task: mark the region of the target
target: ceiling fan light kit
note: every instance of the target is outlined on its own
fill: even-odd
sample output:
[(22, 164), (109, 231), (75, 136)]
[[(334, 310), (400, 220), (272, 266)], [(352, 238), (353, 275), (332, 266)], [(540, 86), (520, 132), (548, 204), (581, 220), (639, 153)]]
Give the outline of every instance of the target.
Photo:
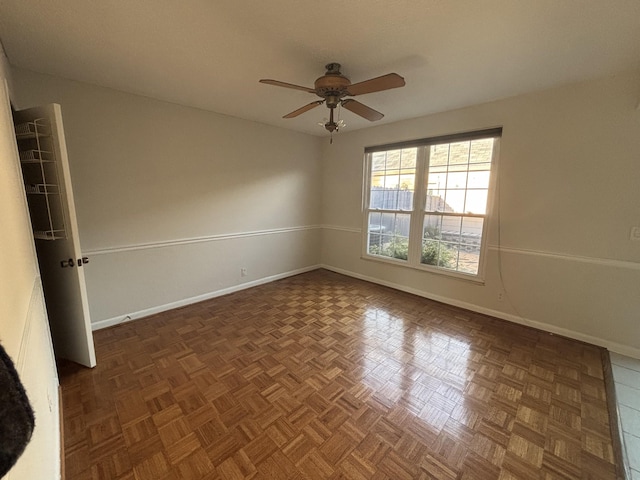
[(352, 112), (370, 121), (376, 121), (382, 119), (385, 115), (355, 100), (347, 97), (376, 92), (405, 86), (404, 78), (396, 73), (392, 73), (353, 84), (340, 71), (341, 65), (337, 63), (330, 63), (326, 65), (326, 73), (314, 81), (314, 88), (306, 87), (270, 79), (260, 79), (261, 83), (304, 91), (308, 93), (312, 93), (323, 99), (308, 104), (284, 116), (283, 118), (293, 118), (318, 106), (325, 103), (330, 110), (330, 116), (329, 121), (323, 125), (331, 134), (341, 125), (334, 121), (333, 113), (335, 108), (339, 105)]

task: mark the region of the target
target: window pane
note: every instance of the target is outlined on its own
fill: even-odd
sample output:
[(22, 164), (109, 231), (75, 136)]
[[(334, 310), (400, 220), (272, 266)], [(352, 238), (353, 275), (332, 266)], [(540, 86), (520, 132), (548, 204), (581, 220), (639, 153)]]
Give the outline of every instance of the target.
[(384, 228), (386, 234), (393, 234), (395, 227), (395, 214), (389, 213), (382, 213), (381, 218), (381, 224)]
[(441, 145), (435, 145), (431, 146), (430, 151), (430, 166), (445, 166), (448, 164), (449, 148), (449, 144), (443, 144)]
[(462, 243), (475, 244), (479, 245), (482, 236), (484, 223), (484, 218), (480, 217), (462, 217), (462, 227), (461, 229)]
[(368, 236), (368, 254), (377, 255), (404, 260), (408, 260), (410, 218), (410, 214), (382, 213), (375, 212), (369, 214)]
[(384, 187), (385, 180), (385, 176), (377, 173), (374, 175), (372, 175), (371, 180), (371, 187)]
[(399, 178), (399, 188), (402, 190), (409, 190), (414, 191), (415, 170), (401, 170)]
[(372, 167), (370, 183), (369, 208), (374, 209), (397, 210), (413, 210), (413, 198), (415, 187), (415, 177), (417, 148), (372, 153)]
[(386, 158), (386, 152), (376, 152), (372, 154), (372, 172), (382, 171), (385, 170)]
[(401, 156), (401, 169), (407, 169), (414, 170), (416, 166), (417, 152), (417, 148), (411, 148), (409, 149), (403, 149)]
[(370, 194), (370, 209), (381, 209), (384, 201), (383, 194), (384, 194), (384, 190), (378, 187), (372, 187)]
[(451, 247), (450, 244), (435, 239), (425, 238), (422, 243), (421, 264), (456, 270), (457, 266), (457, 250)]
[(408, 236), (408, 221), (403, 221), (409, 216), (407, 215), (391, 213), (383, 213), (382, 217), (382, 221), (386, 228), (388, 233), (395, 235), (401, 235)]
[[(460, 224), (460, 217), (451, 218), (438, 215), (425, 215), (423, 229), (421, 259), (421, 263), (425, 265), (439, 266), (449, 268), (453, 265), (454, 257), (444, 240), (453, 233), (453, 236), (459, 238)], [(456, 226), (457, 221), (457, 232), (455, 231)], [(449, 229), (455, 230), (453, 232)]]
[[(474, 141), (458, 142), (447, 145), (431, 146), (431, 156), (428, 174), (425, 212), (437, 212), (486, 214), (488, 191), (490, 178), (491, 156), (493, 149), (493, 139)], [(474, 164), (469, 163), (473, 154)], [(443, 164), (445, 155), (448, 163)], [(435, 161), (436, 165), (431, 164)]]
[(423, 242), (421, 256), (421, 263), (425, 265), (437, 265), (439, 252), (440, 242), (436, 240), (428, 239), (424, 239)]
[(424, 223), (423, 228), (423, 239), (441, 239), (442, 223), (443, 217), (440, 215), (425, 215)]
[(451, 231), (459, 232), (460, 228), (461, 217), (455, 216), (442, 216), (442, 231), (446, 231), (453, 232)]
[(430, 265), (469, 274), (477, 274), (478, 270), (484, 218), (431, 215), (425, 215), (423, 229), (421, 264)]
[(482, 237), (484, 222), (484, 218), (472, 217), (463, 217), (462, 221), (461, 240), (459, 250), (459, 259), (458, 270), (464, 273), (477, 274), (478, 270)]
[(457, 271), (468, 274), (477, 274), (479, 267), (479, 250), (476, 252), (471, 252), (466, 249), (464, 245), (460, 245), (458, 249), (459, 251), (459, 258), (457, 267)]
[(447, 177), (447, 189), (456, 188), (466, 188), (467, 178), (467, 171), (463, 172), (450, 172)]
[(441, 212), (448, 211), (445, 207), (444, 195), (445, 191), (443, 190), (432, 191), (430, 190), (426, 197), (426, 201), (425, 210), (428, 212)]
[(477, 170), (475, 171), (470, 171), (468, 177), (467, 188), (489, 188), (490, 170)]
[(485, 162), (490, 163), (492, 158), (494, 140), (492, 137), (487, 139), (480, 139), (471, 141), (470, 155), (469, 159), (470, 163), (481, 163)]
[(387, 152), (386, 164), (385, 169), (388, 171), (393, 170), (397, 171), (400, 167), (401, 150), (393, 150)]
[(460, 243), (460, 238), (462, 217), (455, 216), (457, 217), (442, 217), (441, 237), (443, 241), (455, 243)]
[(462, 273), (477, 274), (479, 265), (480, 254), (480, 250), (484, 220), (483, 218), (471, 217), (463, 217), (461, 231), (460, 242), (457, 247), (458, 255), (458, 261), (457, 270)]
[(463, 213), (464, 211), (466, 191), (464, 190), (447, 190), (445, 197), (445, 209), (444, 211), (448, 212)]
[(441, 171), (437, 171), (434, 169), (430, 169), (429, 173), (428, 182), (428, 189), (432, 189), (437, 190), (445, 188), (447, 183), (447, 175), (446, 170), (438, 169)]
[(435, 168), (430, 168), (429, 172), (427, 188), (427, 193), (425, 201), (425, 211), (445, 211), (444, 197), (447, 178), (446, 167), (437, 167)]
[(384, 178), (383, 185), (386, 189), (397, 189), (399, 185), (399, 177), (397, 169), (396, 171), (395, 169), (394, 173), (387, 173)]
[(463, 142), (452, 143), (450, 148), (449, 161), (449, 165), (458, 164), (465, 164), (469, 163), (470, 141), (465, 141)]
[(479, 190), (468, 190), (467, 193), (466, 203), (464, 213), (485, 214), (487, 205), (488, 190), (484, 189)]
[(457, 244), (445, 242), (441, 242), (440, 246), (440, 250), (438, 258), (438, 262), (437, 266), (447, 269), (453, 270), (457, 270), (458, 266), (459, 248)]
[(415, 175), (415, 168), (412, 170), (402, 170), (400, 177), (400, 188), (397, 208), (403, 210), (413, 210), (413, 203)]

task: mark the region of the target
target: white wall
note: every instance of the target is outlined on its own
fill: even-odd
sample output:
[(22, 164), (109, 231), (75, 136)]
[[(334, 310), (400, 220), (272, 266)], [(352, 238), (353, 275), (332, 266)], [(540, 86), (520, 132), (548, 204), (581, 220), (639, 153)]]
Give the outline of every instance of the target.
[[(463, 109), (349, 133), (341, 131), (332, 145), (324, 147), (323, 236), (322, 262), (332, 269), (451, 303), (605, 346), (624, 354), (640, 357), (640, 242), (630, 242), (630, 227), (640, 224), (640, 112), (637, 108), (640, 91), (640, 75), (635, 71), (612, 77), (516, 97)], [(486, 128), (504, 126), (499, 162), (500, 198), (490, 222), (486, 285), (479, 285), (438, 275), (361, 259), (361, 193), (364, 147), (394, 142)], [(504, 287), (508, 298), (499, 303), (497, 294)], [(504, 282), (502, 287), (498, 267), (501, 262)], [(501, 227), (498, 234), (498, 210)]]
[(24, 453), (6, 478), (13, 479), (39, 478), (44, 480), (60, 478), (60, 441), (57, 378), (40, 277), (20, 170), (8, 95), (5, 85), (9, 84), (9, 70), (3, 50), (0, 45), (0, 226), (0, 320), (0, 342), (13, 360), (35, 412), (36, 426), (31, 440)]
[[(311, 268), (318, 264), (320, 248), (320, 191), (321, 171), (319, 138), (218, 114), (175, 105), (104, 88), (21, 70), (14, 69), (18, 106), (23, 107), (54, 102), (62, 105), (82, 248), (91, 261), (85, 270), (92, 320), (99, 327), (174, 306)], [(239, 275), (242, 267), (247, 268), (247, 277)]]
[[(86, 271), (92, 315), (96, 327), (134, 317), (304, 270), (321, 263), (334, 270), (601, 345), (624, 354), (640, 357), (640, 243), (629, 241), (630, 226), (639, 225), (640, 113), (636, 108), (640, 87), (640, 74), (634, 72), (359, 131), (339, 133), (330, 146), (325, 138), (316, 138), (251, 122), (21, 70), (14, 70), (19, 107), (48, 102), (62, 103), (82, 242), (91, 259)], [(360, 259), (363, 150), (366, 146), (485, 128), (504, 126), (499, 163), (501, 228), (499, 237), (497, 215), (490, 218), (488, 264), (485, 285)], [(248, 268), (248, 277), (240, 277), (240, 267)], [(505, 289), (506, 299), (498, 302), (498, 293)]]

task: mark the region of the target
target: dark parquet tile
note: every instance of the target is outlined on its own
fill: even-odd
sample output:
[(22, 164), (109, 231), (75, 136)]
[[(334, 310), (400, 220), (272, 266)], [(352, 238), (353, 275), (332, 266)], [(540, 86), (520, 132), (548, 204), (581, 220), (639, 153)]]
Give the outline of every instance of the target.
[(616, 478), (601, 355), (599, 348), (420, 298), (325, 271), (319, 270), (96, 332), (97, 367), (91, 371), (69, 363), (60, 363), (64, 416), (67, 479), (167, 480), (172, 479), (408, 479), (471, 480)]

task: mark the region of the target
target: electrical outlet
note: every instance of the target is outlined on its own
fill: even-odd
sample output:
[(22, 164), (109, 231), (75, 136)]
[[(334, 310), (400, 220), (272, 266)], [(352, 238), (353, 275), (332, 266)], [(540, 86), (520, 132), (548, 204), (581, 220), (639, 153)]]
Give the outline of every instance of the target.
[(241, 268), (240, 271), (241, 276), (243, 277), (247, 276), (247, 269), (245, 268)]
[(499, 302), (503, 301), (504, 297), (504, 292), (499, 292), (497, 296), (497, 298)]
[(633, 226), (632, 228), (631, 226), (630, 236), (630, 240), (633, 241), (640, 241), (640, 226)]

